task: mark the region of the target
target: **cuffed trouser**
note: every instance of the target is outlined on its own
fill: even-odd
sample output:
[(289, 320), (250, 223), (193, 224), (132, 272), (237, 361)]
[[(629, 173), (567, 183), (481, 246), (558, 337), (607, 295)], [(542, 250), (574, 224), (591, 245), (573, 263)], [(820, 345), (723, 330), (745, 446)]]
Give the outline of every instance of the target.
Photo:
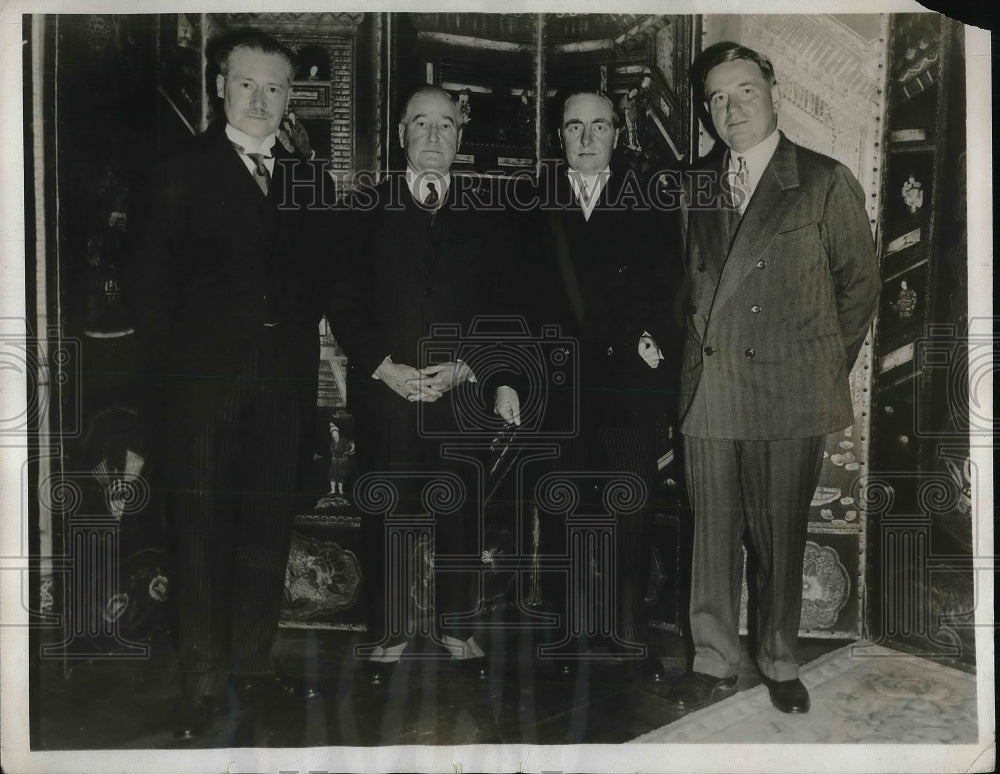
[(756, 658), (759, 670), (768, 678), (779, 681), (795, 679), (798, 675), (795, 648), (802, 604), (802, 574), (809, 506), (820, 474), (824, 436), (770, 441), (685, 438), (686, 477), (694, 513), (694, 535), (690, 621), (695, 650), (694, 671), (722, 678), (737, 675), (740, 659), (738, 627), (743, 562), (741, 548), (743, 532), (748, 529), (757, 564), (755, 581), (759, 602)]

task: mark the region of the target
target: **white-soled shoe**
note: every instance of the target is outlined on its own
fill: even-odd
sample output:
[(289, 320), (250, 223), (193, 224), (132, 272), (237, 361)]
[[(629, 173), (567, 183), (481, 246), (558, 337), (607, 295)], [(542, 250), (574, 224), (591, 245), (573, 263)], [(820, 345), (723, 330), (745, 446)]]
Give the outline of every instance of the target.
[(481, 648), (473, 635), (463, 641), (447, 635), (442, 636), (442, 643), (451, 655), (453, 660), (467, 660), (485, 657), (485, 653)]
[(403, 653), (407, 646), (407, 642), (405, 641), (388, 647), (376, 646), (368, 658), (369, 662), (387, 664), (399, 662)]

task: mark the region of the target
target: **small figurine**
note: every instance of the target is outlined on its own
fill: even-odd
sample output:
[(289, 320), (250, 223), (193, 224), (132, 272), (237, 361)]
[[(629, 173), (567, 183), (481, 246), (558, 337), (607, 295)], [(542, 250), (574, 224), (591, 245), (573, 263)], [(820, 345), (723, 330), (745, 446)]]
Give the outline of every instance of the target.
[(339, 428), (336, 423), (331, 421), (328, 426), (331, 438), (330, 448), (331, 460), (328, 475), (331, 489), (328, 495), (344, 495), (343, 483), (347, 476), (350, 462), (349, 457), (354, 454), (355, 448), (354, 442), (342, 437)]
[(913, 314), (917, 305), (917, 293), (908, 287), (908, 284), (904, 279), (901, 283), (901, 288), (896, 300), (890, 304), (895, 310), (900, 319), (909, 319)]
[(471, 106), (469, 102), (471, 94), (470, 89), (462, 89), (458, 95), (458, 102), (461, 124), (463, 127), (471, 122)]
[(908, 207), (911, 215), (916, 213), (923, 205), (923, 196), (922, 183), (916, 180), (911, 174), (902, 186), (902, 195), (904, 202)]
[(287, 151), (305, 160), (310, 160), (315, 157), (315, 150), (311, 148), (311, 144), (306, 129), (298, 122), (294, 111), (290, 110), (282, 120), (278, 132), (278, 139)]

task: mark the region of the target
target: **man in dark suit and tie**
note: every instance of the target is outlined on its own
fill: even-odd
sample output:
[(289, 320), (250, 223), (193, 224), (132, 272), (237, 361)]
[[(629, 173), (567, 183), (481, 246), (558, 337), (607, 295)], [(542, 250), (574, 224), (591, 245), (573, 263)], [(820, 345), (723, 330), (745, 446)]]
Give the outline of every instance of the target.
[(801, 612), (802, 574), (809, 505), (819, 477), (825, 435), (853, 423), (848, 377), (874, 315), (881, 282), (862, 188), (843, 164), (793, 144), (776, 129), (780, 95), (769, 59), (735, 43), (720, 43), (705, 50), (692, 69), (717, 133), (728, 150), (720, 165), (696, 172), (686, 193), (687, 217), (686, 262), (690, 291), (681, 378), (681, 429), (685, 438), (686, 475), (695, 518), (690, 618), (695, 650), (693, 669), (673, 689), (668, 700), (675, 708), (689, 711), (735, 692), (740, 658), (738, 628), (742, 566), (741, 538), (746, 528), (757, 567), (754, 579), (759, 599), (756, 661), (775, 707), (784, 712), (806, 712), (810, 696), (798, 677), (795, 647)]
[(579, 90), (564, 98), (559, 138), (567, 160), (551, 166), (539, 189), (539, 207), (533, 215), (536, 233), (531, 266), (523, 271), (522, 293), (530, 297), (534, 324), (559, 323), (563, 335), (579, 342), (579, 382), (569, 386), (579, 404), (579, 434), (565, 446), (559, 466), (564, 472), (632, 473), (642, 482), (641, 508), (617, 515), (616, 574), (613, 595), (615, 627), (587, 644), (596, 658), (595, 645), (615, 656), (641, 657), (647, 639), (643, 604), (648, 573), (650, 500), (657, 473), (657, 428), (665, 429), (675, 418), (678, 364), (681, 334), (672, 314), (682, 278), (678, 214), (657, 208), (646, 195), (646, 186), (631, 173), (611, 170), (611, 158), (619, 136), (619, 118), (608, 96), (596, 91)]
[[(480, 428), (483, 419), (472, 406), (484, 406), (484, 416), (518, 424), (519, 397), (513, 387), (496, 382), (498, 374), (472, 352), (427, 362), (430, 349), (460, 352), (473, 317), (499, 310), (504, 300), (495, 293), (503, 262), (504, 226), (501, 214), (480, 209), (468, 181), (449, 172), (461, 139), (460, 109), (445, 90), (426, 85), (408, 97), (397, 129), (406, 162), (406, 173), (392, 175), (379, 186), (358, 191), (351, 206), (356, 217), (353, 275), (360, 289), (352, 309), (332, 330), (349, 358), (348, 402), (355, 419), (359, 471), (386, 477), (399, 492), (399, 512), (414, 515), (436, 510), (421, 491), (432, 478), (461, 482), (454, 502), (436, 511), (435, 554), (478, 562), (480, 481), (475, 464), (444, 457), (441, 444), (462, 440), (461, 412), (471, 409), (470, 420)], [(368, 657), (377, 682), (388, 665), (398, 663), (408, 644), (414, 600), (393, 598), (400, 586), (386, 576), (397, 569), (386, 564), (388, 522), (374, 514), (363, 519), (366, 547), (366, 592), (369, 602)], [(477, 607), (474, 575), (460, 571), (436, 573), (436, 624), (429, 636), (455, 661), (481, 660), (484, 654), (467, 619)], [(451, 625), (441, 625), (445, 615), (467, 616)]]
[(319, 349), (318, 326), (325, 304), (325, 253), (317, 243), (324, 202), (323, 170), (291, 160), (274, 138), (287, 104), (293, 72), (292, 53), (277, 41), (258, 31), (244, 31), (213, 41), (211, 50), (219, 71), (215, 85), (225, 113), (209, 130), (155, 165), (150, 175), (136, 186), (136, 202), (130, 218), (130, 258), (125, 277), (137, 333), (143, 338), (161, 405), (150, 407), (163, 445), (158, 462), (176, 547), (176, 571), (172, 584), (177, 602), (183, 699), (175, 715), (175, 734), (188, 739), (204, 734), (226, 686), (243, 707), (296, 694), (297, 686), (275, 674), (272, 655), (294, 515), (292, 502), (303, 447), (315, 404)]

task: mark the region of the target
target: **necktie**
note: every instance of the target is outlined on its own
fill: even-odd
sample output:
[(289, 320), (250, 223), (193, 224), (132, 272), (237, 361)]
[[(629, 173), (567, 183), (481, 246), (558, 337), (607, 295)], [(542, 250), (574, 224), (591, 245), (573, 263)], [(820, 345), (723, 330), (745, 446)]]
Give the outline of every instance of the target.
[(253, 173), (254, 179), (266, 197), (268, 193), (271, 176), (270, 172), (264, 162), (265, 159), (271, 158), (271, 156), (259, 153), (247, 153), (246, 156), (253, 161), (255, 169)]
[(259, 153), (246, 153), (244, 147), (235, 142), (231, 141), (233, 147), (240, 155), (245, 155), (254, 163), (253, 178), (266, 197), (268, 193), (271, 178), (271, 174), (263, 160), (268, 159), (272, 159), (271, 155)]
[(427, 184), (428, 192), (423, 203), (425, 207), (431, 208), (435, 208), (439, 201), (439, 195), (434, 182), (428, 182)]
[(750, 180), (745, 157), (737, 156), (738, 169), (736, 175), (734, 197), (734, 207), (742, 214), (745, 210), (750, 197)]

